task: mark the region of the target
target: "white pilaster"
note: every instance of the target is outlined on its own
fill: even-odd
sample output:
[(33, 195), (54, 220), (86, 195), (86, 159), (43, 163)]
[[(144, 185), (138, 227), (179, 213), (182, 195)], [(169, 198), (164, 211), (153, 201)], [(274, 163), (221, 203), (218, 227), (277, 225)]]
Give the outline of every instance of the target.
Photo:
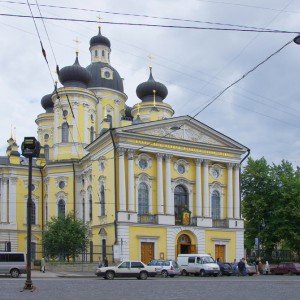
[(204, 181), (203, 185), (204, 201), (204, 217), (211, 217), (210, 214), (210, 209), (209, 192), (208, 174), (208, 165), (209, 161), (208, 160), (204, 160), (203, 164), (204, 168)]
[(1, 222), (4, 223), (8, 222), (7, 207), (7, 198), (8, 200), (7, 190), (8, 186), (7, 181), (8, 180), (5, 176), (2, 180), (2, 186), (1, 203)]
[(16, 184), (17, 178), (15, 177), (10, 177), (9, 182), (9, 222), (13, 224), (16, 223), (16, 215), (17, 211), (16, 200)]
[(159, 153), (156, 155), (157, 159), (157, 203), (158, 207), (157, 212), (159, 214), (164, 214), (164, 208), (163, 189), (163, 184), (162, 165), (162, 154)]
[[(73, 102), (73, 106), (72, 108), (75, 119), (74, 122), (76, 124), (78, 124), (78, 110), (79, 102), (77, 101), (75, 102)], [(72, 127), (74, 128), (73, 133), (72, 131), (74, 141), (78, 142), (78, 131), (75, 125)], [(73, 119), (72, 117), (72, 121), (73, 123)], [(81, 140), (80, 142), (82, 142)]]
[(126, 194), (125, 175), (125, 166), (124, 161), (125, 149), (120, 148), (118, 151), (119, 153), (119, 210), (121, 211), (125, 211), (126, 209)]
[(228, 176), (227, 185), (227, 218), (233, 218), (233, 206), (232, 189), (232, 169), (233, 165), (230, 163), (228, 163), (227, 166), (227, 172)]
[(170, 162), (172, 155), (167, 155), (165, 156), (166, 164), (166, 185), (165, 183), (166, 189), (166, 213), (170, 215), (174, 215), (174, 204), (172, 200), (173, 197), (171, 197), (171, 166)]
[(234, 169), (234, 217), (235, 219), (239, 219), (240, 217), (240, 185), (239, 180), (240, 168), (239, 164), (235, 164)]
[(202, 160), (200, 159), (196, 159), (196, 216), (202, 216), (202, 187), (201, 170), (201, 166)]
[[(89, 105), (87, 104), (82, 105), (84, 106), (84, 124), (83, 129), (84, 127), (84, 143), (87, 144), (89, 143), (88, 138), (89, 138), (88, 123), (88, 113)], [(75, 126), (73, 132), (77, 130), (76, 129)], [(82, 142), (81, 140), (80, 142)]]
[(128, 211), (133, 212), (134, 210), (134, 171), (133, 156), (133, 152), (134, 151), (130, 150), (128, 152)]

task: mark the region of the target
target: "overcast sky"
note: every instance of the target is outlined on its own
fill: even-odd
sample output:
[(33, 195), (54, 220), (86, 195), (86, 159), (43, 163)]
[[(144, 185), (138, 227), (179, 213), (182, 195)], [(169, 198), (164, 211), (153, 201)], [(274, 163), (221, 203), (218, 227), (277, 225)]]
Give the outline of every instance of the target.
[[(300, 0), (225, 0), (221, 1), (191, 0), (98, 0), (73, 1), (69, 0), (28, 0), (33, 4), (39, 3), (40, 13), (36, 5), (31, 7), (34, 16), (62, 18), (96, 21), (101, 17), (101, 31), (111, 42), (111, 64), (124, 79), (124, 89), (128, 97), (127, 105), (131, 106), (140, 101), (136, 95), (136, 86), (149, 78), (149, 53), (152, 57), (153, 77), (167, 86), (169, 93), (165, 101), (173, 107), (176, 116), (186, 115), (195, 116), (200, 121), (250, 148), (252, 158), (258, 159), (264, 156), (270, 163), (279, 164), (283, 158), (300, 167), (300, 46), (292, 42), (240, 81), (227, 90), (207, 107), (202, 109), (225, 89), (294, 38), (300, 29)], [(44, 111), (40, 104), (41, 98), (53, 91), (52, 77), (56, 81), (55, 66), (57, 61), (60, 68), (74, 63), (76, 46), (74, 40), (78, 37), (79, 63), (85, 67), (90, 64), (89, 39), (98, 33), (98, 23), (46, 20), (36, 20), (37, 32), (33, 19), (9, 16), (3, 14), (30, 16), (30, 11), (26, 1), (0, 1), (0, 87), (1, 91), (0, 128), (0, 155), (4, 155), (12, 132), (20, 146), (25, 136), (37, 136), (36, 116)], [(49, 69), (42, 55), (39, 35), (47, 54)], [(165, 27), (172, 26), (226, 29), (220, 30)], [(291, 33), (257, 32), (263, 29), (286, 31)], [(151, 24), (162, 26), (121, 25), (111, 23)], [(76, 9), (51, 8), (46, 5), (71, 7)]]

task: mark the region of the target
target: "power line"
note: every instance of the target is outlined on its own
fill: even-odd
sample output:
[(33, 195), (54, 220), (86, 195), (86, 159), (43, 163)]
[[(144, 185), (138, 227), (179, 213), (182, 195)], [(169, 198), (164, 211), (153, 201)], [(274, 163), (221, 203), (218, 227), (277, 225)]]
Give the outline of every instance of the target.
[[(250, 26), (241, 25), (226, 23), (217, 22), (205, 21), (186, 19), (157, 16), (146, 15), (144, 14), (124, 13), (107, 11), (91, 9), (82, 8), (74, 7), (59, 6), (53, 5), (43, 4), (38, 5), (41, 6), (51, 8), (67, 9), (72, 10), (76, 10), (90, 12), (95, 12), (99, 13), (115, 15), (140, 17), (147, 18), (175, 21), (188, 22), (207, 24), (214, 25), (228, 26), (245, 28), (260, 29), (264, 29), (266, 28), (262, 28)], [(5, 0), (1, 1), (0, 2), (4, 2), (12, 4), (18, 4), (22, 5), (27, 3), (11, 1), (3, 1)], [(33, 6), (36, 4), (30, 4)]]
[[(293, 34), (297, 34), (300, 32), (292, 31), (281, 30), (263, 29), (252, 29), (230, 28), (208, 27), (187, 26), (169, 25), (155, 24), (139, 23), (121, 22), (101, 21), (101, 24), (118, 25), (133, 26), (156, 27), (160, 28), (183, 29), (205, 30), (220, 31), (224, 31), (247, 32), (251, 32), (270, 33)], [(55, 21), (81, 22), (88, 23), (98, 23), (100, 21), (69, 18), (39, 17), (30, 16), (26, 15), (8, 14), (0, 14), (0, 16), (14, 17), (21, 18), (28, 18), (43, 19)]]

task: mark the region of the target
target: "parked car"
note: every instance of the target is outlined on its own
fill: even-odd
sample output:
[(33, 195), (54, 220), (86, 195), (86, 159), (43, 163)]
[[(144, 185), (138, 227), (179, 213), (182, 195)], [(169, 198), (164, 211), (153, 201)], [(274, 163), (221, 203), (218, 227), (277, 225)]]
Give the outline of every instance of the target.
[(220, 266), (220, 271), (219, 275), (223, 275), (230, 276), (233, 274), (233, 269), (231, 264), (226, 262), (218, 262), (219, 268)]
[(20, 274), (26, 274), (27, 270), (26, 254), (22, 252), (0, 252), (0, 274), (10, 274), (12, 278), (16, 278), (20, 276)]
[(292, 262), (281, 262), (275, 267), (271, 267), (270, 270), (271, 274), (280, 275), (288, 274), (291, 275), (295, 274), (300, 275), (300, 263)]
[(97, 268), (95, 273), (98, 277), (102, 277), (105, 279), (113, 280), (116, 277), (135, 277), (139, 279), (146, 280), (149, 276), (153, 277), (157, 274), (155, 266), (148, 266), (143, 263), (144, 262), (138, 261), (123, 261), (123, 262), (116, 266), (103, 267)]
[(251, 263), (246, 263), (246, 271), (249, 276), (254, 276), (252, 275), (257, 274), (256, 268), (255, 265), (254, 265)]
[(176, 275), (180, 275), (180, 271), (179, 266), (175, 260), (151, 260), (148, 265), (151, 266), (155, 266), (157, 274), (162, 275), (162, 277), (169, 277), (167, 276), (173, 277)]

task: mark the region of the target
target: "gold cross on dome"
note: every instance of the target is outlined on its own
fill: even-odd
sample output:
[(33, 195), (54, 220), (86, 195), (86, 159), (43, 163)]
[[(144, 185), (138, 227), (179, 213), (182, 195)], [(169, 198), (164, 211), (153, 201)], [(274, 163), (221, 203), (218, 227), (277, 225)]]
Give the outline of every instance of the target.
[(78, 39), (78, 38), (77, 36), (75, 40), (73, 40), (76, 44), (76, 52), (78, 53), (79, 52), (78, 48), (78, 44), (81, 43)]
[(97, 17), (99, 23), (98, 27), (101, 28), (101, 24), (100, 26), (101, 22), (102, 19), (100, 15), (98, 16)]
[(153, 57), (150, 53), (147, 57), (149, 60), (149, 67), (152, 68), (152, 63)]

